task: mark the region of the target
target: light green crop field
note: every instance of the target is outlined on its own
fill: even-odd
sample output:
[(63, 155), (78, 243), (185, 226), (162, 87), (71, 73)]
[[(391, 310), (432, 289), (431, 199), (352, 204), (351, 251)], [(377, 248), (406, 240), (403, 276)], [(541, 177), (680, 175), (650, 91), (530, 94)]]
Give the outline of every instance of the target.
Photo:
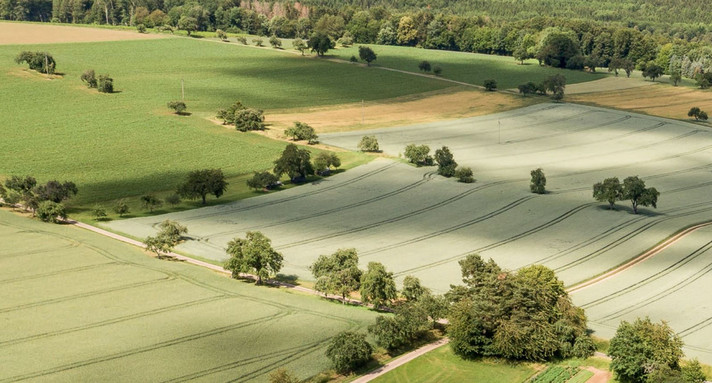
[[(425, 59), (434, 67), (439, 65), (442, 69), (442, 77), (481, 86), (486, 79), (496, 79), (499, 89), (515, 88), (519, 85), (531, 81), (537, 83), (555, 74), (561, 74), (565, 76), (568, 84), (580, 83), (600, 79), (609, 74), (605, 73), (589, 73), (581, 71), (559, 69), (543, 66), (539, 66), (537, 60), (527, 60), (525, 65), (521, 65), (511, 57), (439, 50), (431, 50), (407, 47), (372, 45), (365, 45), (372, 48), (378, 57), (372, 64), (385, 67), (413, 72), (419, 72), (418, 64)], [(341, 59), (348, 60), (353, 56), (359, 57), (358, 48), (360, 43), (348, 48), (340, 48), (327, 52), (328, 55), (333, 55)]]
[(0, 331), (0, 381), (40, 380), (65, 382), (100, 381), (146, 382), (151, 381), (266, 381), (270, 371), (283, 366), (304, 379), (330, 367), (324, 354), (325, 343), (340, 330), (363, 331), (376, 315), (371, 311), (323, 301), (318, 298), (266, 287), (256, 287), (195, 266), (152, 258), (136, 248), (75, 227), (45, 224), (0, 210), (0, 240), (3, 250), (0, 254), (0, 319), (3, 325)]
[(443, 346), (424, 355), (374, 380), (377, 383), (422, 383), (433, 382), (446, 383), (467, 382), (490, 383), (521, 383), (534, 374), (536, 370), (532, 366), (521, 363), (516, 364), (492, 361), (472, 361), (464, 360), (454, 354), (449, 346)]
[[(51, 179), (72, 180), (78, 184), (81, 193), (70, 204), (80, 208), (89, 208), (95, 203), (157, 191), (172, 190), (190, 170), (211, 167), (222, 168), (229, 178), (271, 168), (285, 144), (253, 134), (244, 134), (206, 120), (220, 108), (239, 100), (251, 107), (267, 109), (333, 104), (392, 97), (440, 89), (450, 85), (439, 81), (333, 63), (318, 59), (227, 44), (183, 38), (168, 38), (159, 40), (0, 46), (0, 137), (0, 177), (31, 174), (43, 183)], [(52, 53), (63, 76), (50, 80), (12, 61), (21, 50), (45, 50)], [(85, 69), (94, 69), (97, 74), (111, 74), (117, 93), (106, 95), (87, 89), (79, 78)], [(185, 84), (185, 99), (191, 116), (172, 115), (165, 104), (181, 97), (181, 79)], [(360, 161), (356, 156), (342, 162)]]

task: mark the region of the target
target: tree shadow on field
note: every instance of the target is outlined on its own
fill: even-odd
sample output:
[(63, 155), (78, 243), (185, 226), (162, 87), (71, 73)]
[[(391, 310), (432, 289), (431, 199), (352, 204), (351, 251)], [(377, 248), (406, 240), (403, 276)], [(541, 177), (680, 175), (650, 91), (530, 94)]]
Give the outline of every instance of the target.
[(299, 286), (300, 284), (298, 281), (298, 276), (294, 274), (286, 275), (287, 274), (282, 274), (280, 273), (275, 276), (274, 280), (279, 281), (277, 282), (287, 283), (292, 285)]
[(608, 203), (603, 203), (595, 207), (598, 211), (604, 211), (612, 213), (617, 213), (628, 214), (649, 217), (665, 216), (667, 214), (658, 212), (651, 210), (653, 208), (638, 207), (638, 213), (634, 214), (633, 211), (632, 206), (626, 205), (615, 204), (613, 209), (610, 209)]

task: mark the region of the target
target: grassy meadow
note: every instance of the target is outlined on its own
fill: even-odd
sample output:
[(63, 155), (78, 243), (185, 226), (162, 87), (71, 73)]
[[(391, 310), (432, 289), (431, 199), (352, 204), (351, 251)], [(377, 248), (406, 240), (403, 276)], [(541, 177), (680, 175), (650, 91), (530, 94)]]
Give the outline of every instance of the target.
[(0, 282), (5, 287), (0, 294), (0, 318), (4, 324), (0, 330), (0, 381), (36, 380), (66, 382), (89, 381), (266, 381), (269, 371), (285, 366), (303, 380), (329, 368), (329, 361), (324, 355), (325, 343), (340, 330), (364, 331), (376, 315), (367, 309), (350, 307), (324, 301), (318, 298), (234, 280), (199, 267), (149, 257), (139, 249), (75, 227), (44, 224), (0, 209), (0, 238), (6, 251), (0, 252)]

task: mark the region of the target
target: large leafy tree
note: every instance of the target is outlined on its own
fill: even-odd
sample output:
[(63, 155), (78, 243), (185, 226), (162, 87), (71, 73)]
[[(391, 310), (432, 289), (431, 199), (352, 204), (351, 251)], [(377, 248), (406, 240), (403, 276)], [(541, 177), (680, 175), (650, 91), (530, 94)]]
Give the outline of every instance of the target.
[(376, 309), (383, 306), (388, 305), (391, 301), (397, 297), (397, 292), (392, 272), (387, 272), (384, 265), (378, 262), (368, 262), (367, 271), (362, 275), (360, 291), (363, 302), (368, 303), (372, 303)]
[(546, 185), (546, 178), (544, 173), (542, 169), (538, 168), (530, 172), (531, 178), (530, 185), (530, 189), (532, 193), (540, 194), (544, 194), (546, 191), (545, 187)]
[(305, 149), (300, 149), (294, 144), (288, 144), (282, 154), (280, 158), (275, 161), (274, 174), (280, 177), (281, 175), (286, 173), (293, 182), (300, 178), (304, 178), (308, 175), (314, 174), (314, 170), (310, 160), (310, 152)]
[(651, 206), (656, 209), (657, 205), (657, 201), (660, 194), (654, 187), (648, 188), (645, 187), (645, 182), (637, 176), (631, 176), (624, 179), (622, 191), (624, 201), (625, 200), (630, 200), (632, 204), (634, 214), (637, 214), (638, 210), (638, 206)]
[(39, 186), (34, 190), (40, 200), (46, 200), (58, 203), (70, 198), (72, 196), (77, 194), (78, 190), (74, 182), (68, 181), (61, 183), (55, 180), (51, 180), (44, 185)]
[(175, 246), (183, 239), (183, 234), (186, 234), (189, 230), (184, 226), (175, 221), (165, 220), (159, 224), (159, 233), (155, 236), (149, 236), (144, 241), (147, 251), (154, 252), (159, 259), (164, 255), (172, 251)]
[(361, 60), (366, 61), (368, 66), (369, 66), (371, 65), (369, 64), (377, 59), (377, 55), (370, 47), (364, 46), (360, 46), (359, 49), (359, 56)]
[(602, 202), (609, 202), (609, 209), (614, 209), (615, 202), (622, 199), (623, 195), (623, 191), (621, 183), (617, 177), (614, 177), (606, 179), (602, 182), (597, 183), (593, 185), (593, 196), (597, 201)]
[(371, 354), (373, 350), (372, 346), (366, 341), (366, 334), (345, 331), (336, 335), (330, 342), (326, 351), (326, 356), (331, 360), (333, 365), (336, 370), (343, 373), (355, 370), (357, 368), (366, 364), (371, 358)]
[(443, 146), (441, 149), (437, 149), (435, 152), (434, 158), (438, 165), (438, 174), (439, 174), (445, 177), (451, 177), (455, 175), (455, 171), (458, 165), (454, 158), (453, 154), (452, 154), (447, 146)]
[(283, 263), (283, 258), (282, 254), (273, 249), (271, 245), (271, 240), (265, 236), (260, 232), (246, 232), (246, 239), (236, 238), (229, 242), (226, 251), (230, 257), (226, 262), (224, 267), (232, 272), (232, 277), (237, 278), (240, 272), (249, 273), (255, 273), (257, 277), (257, 284), (261, 284), (263, 280), (279, 272)]
[(203, 169), (190, 172), (185, 183), (178, 187), (177, 193), (184, 198), (194, 199), (201, 198), (202, 204), (206, 204), (206, 198), (209, 193), (218, 198), (226, 191), (228, 184), (221, 169)]
[(351, 292), (359, 289), (362, 272), (358, 267), (358, 257), (356, 249), (351, 248), (347, 249), (339, 249), (330, 256), (322, 255), (314, 262), (310, 268), (314, 277), (317, 279), (315, 289), (326, 294), (331, 293), (341, 295), (345, 303), (346, 298)]
[(430, 150), (429, 146), (425, 145), (420, 145), (410, 144), (405, 147), (404, 151), (404, 155), (408, 160), (410, 162), (416, 164), (416, 166), (427, 166), (432, 165), (433, 159), (429, 154)]
[(311, 50), (312, 52), (316, 52), (318, 56), (323, 56), (330, 49), (334, 48), (334, 44), (331, 39), (327, 34), (321, 33), (316, 33), (309, 38), (307, 45)]
[(380, 315), (376, 318), (376, 322), (368, 328), (369, 332), (374, 335), (377, 344), (389, 350), (393, 350), (412, 345), (417, 340), (423, 337), (432, 327), (432, 323), (428, 317), (428, 313), (422, 305), (414, 302), (410, 302), (395, 308), (395, 315), (384, 316)]

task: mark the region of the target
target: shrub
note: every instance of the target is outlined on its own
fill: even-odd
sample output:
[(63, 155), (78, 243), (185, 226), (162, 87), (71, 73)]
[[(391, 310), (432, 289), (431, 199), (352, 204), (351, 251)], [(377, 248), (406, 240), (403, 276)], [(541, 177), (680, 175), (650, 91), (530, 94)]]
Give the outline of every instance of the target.
[(107, 75), (100, 75), (98, 78), (98, 91), (104, 93), (113, 93), (114, 89), (113, 84), (113, 79)]
[(530, 173), (531, 176), (530, 189), (532, 193), (543, 194), (547, 191), (545, 191), (546, 182), (546, 178), (542, 169), (538, 168), (539, 169), (532, 170)]
[(66, 212), (65, 208), (63, 204), (51, 201), (41, 201), (36, 210), (36, 214), (39, 219), (45, 222), (56, 223), (60, 222), (62, 217), (66, 217)]
[(138, 32), (139, 33), (146, 33), (147, 29), (145, 25), (143, 24), (138, 24), (137, 26), (136, 24), (136, 28)]
[(256, 46), (261, 47), (263, 46), (263, 39), (259, 37), (255, 38), (253, 38), (252, 41)]
[(167, 103), (167, 106), (175, 111), (175, 113), (180, 115), (184, 114), (184, 113), (187, 108), (186, 104), (182, 101), (175, 100), (177, 101), (171, 101)]
[(432, 69), (431, 64), (427, 61), (423, 60), (425, 61), (421, 61), (418, 65), (419, 70), (420, 70), (427, 73), (428, 71), (429, 73)]
[(95, 72), (92, 68), (88, 70), (84, 71), (80, 78), (84, 83), (86, 83), (89, 88), (97, 88), (98, 84), (95, 74)]
[(171, 206), (175, 206), (181, 203), (181, 196), (176, 193), (174, 193), (165, 198), (165, 202), (171, 205)]
[(216, 37), (223, 41), (228, 41), (228, 37), (226, 33), (222, 30), (221, 29), (217, 29), (216, 32)]
[(434, 66), (432, 70), (435, 75), (440, 76), (442, 73), (442, 69), (441, 67), (436, 65), (437, 66)]
[(317, 172), (321, 172), (320, 174), (324, 175), (329, 173), (331, 167), (337, 168), (341, 166), (341, 161), (339, 157), (334, 153), (325, 152), (321, 152), (314, 158), (314, 167)]
[(141, 197), (141, 201), (144, 208), (149, 210), (151, 212), (156, 208), (162, 206), (162, 201), (156, 197), (152, 194), (146, 194)]
[(352, 55), (349, 60), (350, 62), (354, 63), (358, 62), (358, 60), (356, 56), (354, 55)]
[(282, 42), (276, 35), (272, 35), (269, 39), (269, 41), (270, 45), (274, 48), (281, 48), (282, 46)]
[(493, 91), (497, 89), (497, 81), (493, 79), (486, 79), (483, 84), (486, 90), (489, 91)]
[(293, 375), (287, 370), (284, 368), (280, 368), (270, 373), (269, 378), (269, 383), (300, 383), (300, 380)]
[(305, 123), (299, 122), (295, 122), (293, 127), (289, 128), (285, 130), (285, 135), (295, 140), (306, 140), (309, 144), (313, 144), (318, 143), (318, 136), (312, 127)]
[(355, 370), (357, 368), (366, 364), (371, 359), (372, 347), (366, 340), (366, 335), (352, 332), (345, 331), (336, 335), (330, 342), (325, 355), (331, 360), (333, 365), (336, 370), (343, 373)]
[(127, 203), (122, 199), (122, 200), (117, 201), (113, 209), (115, 213), (119, 214), (120, 217), (130, 212), (130, 209)]
[(106, 210), (102, 206), (97, 204), (93, 207), (92, 212), (93, 215), (97, 221), (104, 220), (107, 216)]
[(416, 164), (416, 166), (429, 166), (433, 164), (433, 158), (429, 154), (430, 148), (426, 145), (420, 145), (410, 144), (405, 148), (404, 153), (405, 157), (412, 163)]
[(473, 172), (471, 168), (467, 167), (459, 167), (461, 168), (457, 168), (454, 175), (457, 177), (459, 182), (468, 183), (472, 183), (476, 180), (473, 177)]
[(435, 160), (438, 164), (438, 174), (448, 178), (454, 176), (457, 165), (453, 155), (447, 146), (443, 146), (441, 149), (437, 149), (434, 156)]
[(246, 108), (235, 112), (235, 123), (236, 129), (243, 132), (255, 130), (264, 130), (265, 127), (264, 122), (264, 118), (263, 111), (261, 110), (250, 108)]
[(15, 62), (19, 64), (22, 63), (27, 63), (30, 70), (35, 70), (41, 73), (51, 74), (55, 72), (56, 63), (52, 55), (47, 52), (37, 52), (23, 51), (15, 58)]
[(529, 82), (525, 84), (518, 85), (518, 89), (520, 94), (525, 95), (536, 93), (537, 89), (538, 88), (536, 84), (532, 82)]
[(244, 45), (248, 45), (247, 38), (244, 36), (238, 36), (236, 39), (236, 40)]
[(269, 189), (278, 186), (278, 182), (279, 180), (277, 176), (267, 171), (262, 172), (255, 172), (252, 178), (247, 180), (246, 183), (248, 187), (257, 190)]
[(236, 112), (247, 108), (239, 101), (237, 101), (226, 109), (220, 109), (217, 113), (217, 118), (222, 119), (224, 124), (235, 124), (235, 116)]
[(377, 140), (375, 136), (363, 136), (361, 140), (358, 145), (358, 147), (361, 151), (366, 152), (378, 152), (379, 150), (379, 145)]

